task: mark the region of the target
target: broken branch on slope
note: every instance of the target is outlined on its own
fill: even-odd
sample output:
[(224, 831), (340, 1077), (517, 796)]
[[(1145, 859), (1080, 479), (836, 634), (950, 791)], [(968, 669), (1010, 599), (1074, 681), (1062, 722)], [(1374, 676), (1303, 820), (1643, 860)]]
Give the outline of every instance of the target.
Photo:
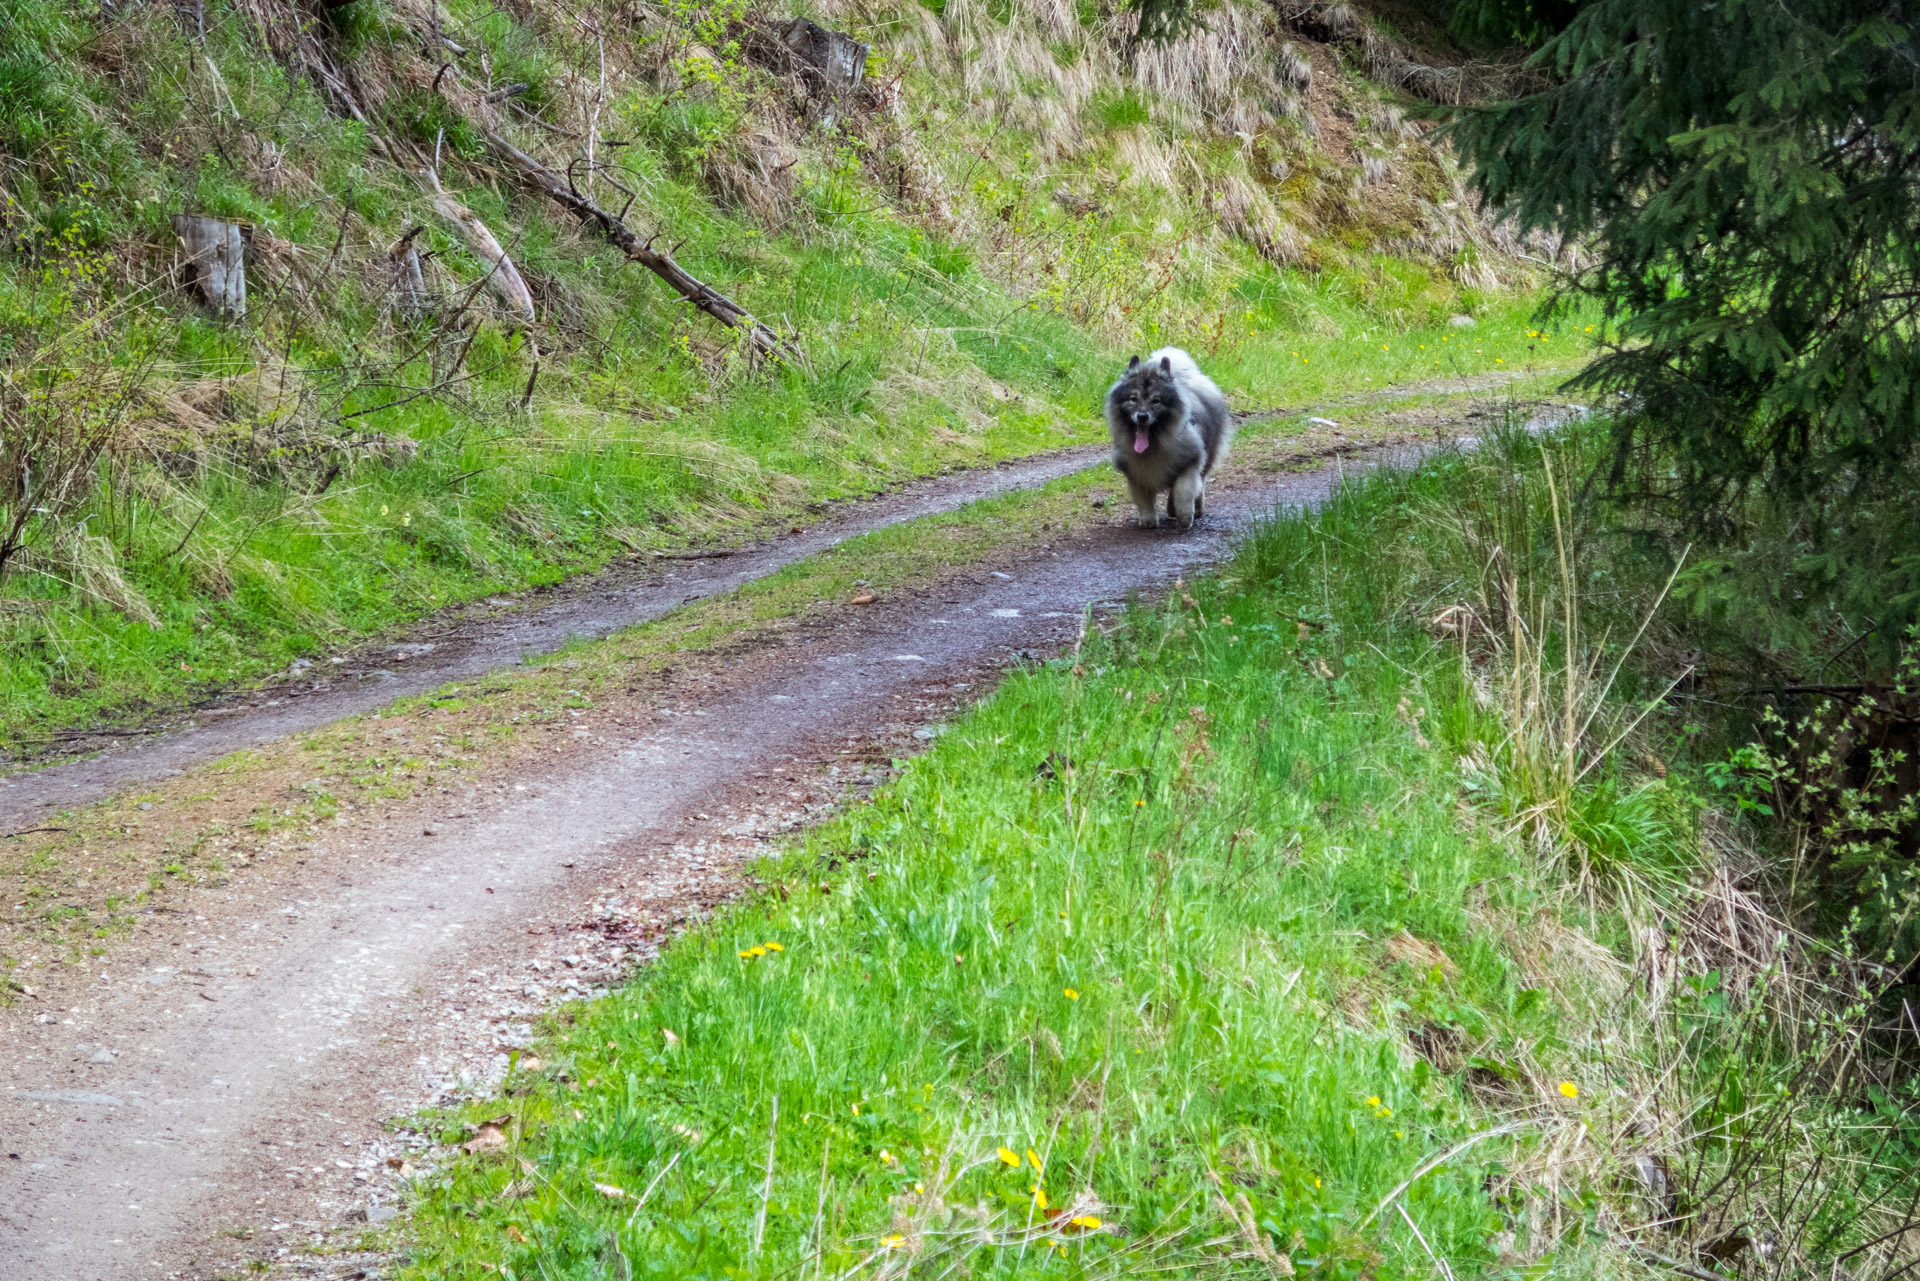
[(488, 267), (487, 282), (513, 317), (529, 327), (537, 320), (532, 293), (499, 240), (478, 216), (443, 189), (435, 171), (430, 169), (424, 172), (436, 210), (459, 230), (469, 247)]
[(645, 239), (628, 227), (621, 217), (604, 210), (573, 188), (566, 179), (490, 130), (482, 129), (480, 133), (490, 150), (513, 167), (525, 181), (559, 203), (583, 223), (592, 226), (631, 260), (647, 268), (676, 290), (686, 300), (724, 325), (744, 331), (755, 353), (798, 361), (798, 354), (781, 337), (734, 302), (681, 267), (670, 253), (653, 248), (653, 239)]

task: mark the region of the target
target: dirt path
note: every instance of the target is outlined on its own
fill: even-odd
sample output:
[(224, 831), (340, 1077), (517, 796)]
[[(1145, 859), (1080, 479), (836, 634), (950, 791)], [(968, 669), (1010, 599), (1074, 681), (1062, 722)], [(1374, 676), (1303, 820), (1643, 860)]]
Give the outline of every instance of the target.
[(191, 924), (122, 945), (78, 992), (31, 1022), (14, 1011), (0, 1070), (0, 1255), (34, 1278), (214, 1277), (256, 1259), (282, 1259), (293, 1271), (353, 1275), (355, 1257), (311, 1254), (318, 1241), (337, 1249), (361, 1219), (383, 1220), (398, 1199), (392, 1166), (422, 1141), (381, 1131), (382, 1121), (499, 1079), (508, 1048), (530, 1039), (529, 1015), (617, 977), (695, 914), (736, 891), (738, 863), (764, 838), (816, 815), (953, 707), (973, 699), (1010, 655), (1067, 644), (1087, 606), (1172, 579), (1219, 555), (1237, 517), (1321, 501), (1356, 466), (1411, 459), (1418, 447), (1276, 479), (1245, 473), (1215, 492), (1221, 520), (1187, 535), (1141, 533), (1116, 520), (1004, 570), (948, 581), (939, 595), (871, 613), (725, 668), (686, 672), (667, 694), (598, 707), (542, 768), (394, 806), (368, 825), (329, 832), (278, 880), (197, 904)]
[(198, 709), (172, 726), (163, 723), (136, 737), (107, 734), (74, 745), (99, 754), (0, 779), (0, 830), (26, 828), (50, 811), (87, 803), (138, 781), (179, 773), (192, 764), (385, 705), (393, 700), (522, 662), (579, 638), (593, 639), (661, 616), (690, 601), (727, 592), (861, 534), (958, 508), (995, 495), (1032, 488), (1105, 462), (1106, 448), (1087, 445), (918, 482), (875, 499), (846, 504), (832, 516), (770, 542), (715, 556), (630, 563), (570, 585), (531, 605), (501, 600), (492, 610), (484, 602), (468, 619), (433, 619), (418, 633), (249, 697)]
[[(849, 503), (772, 541), (709, 557), (634, 561), (525, 600), (495, 600), (428, 618), (411, 634), (305, 670), (296, 678), (150, 724), (133, 734), (110, 732), (70, 740), (63, 749), (75, 759), (33, 770), (0, 775), (0, 833), (31, 828), (53, 812), (98, 800), (137, 782), (180, 774), (194, 764), (279, 738), (548, 653), (575, 639), (593, 639), (659, 617), (688, 602), (723, 594), (859, 535), (966, 506), (985, 498), (1030, 488), (1107, 463), (1107, 448), (1096, 445), (1070, 448), (914, 483), (871, 500)], [(1420, 382), (1366, 392), (1317, 407), (1327, 413), (1439, 395), (1487, 393), (1542, 372), (1532, 368)], [(1275, 408), (1238, 415), (1243, 422), (1308, 412)]]

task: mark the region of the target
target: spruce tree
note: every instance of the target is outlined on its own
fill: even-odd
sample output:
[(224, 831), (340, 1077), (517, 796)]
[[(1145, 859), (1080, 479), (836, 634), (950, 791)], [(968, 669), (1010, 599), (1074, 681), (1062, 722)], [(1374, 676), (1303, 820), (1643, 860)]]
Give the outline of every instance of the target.
[(1920, 88), (1920, 31), (1908, 6), (1861, 0), (1586, 0), (1533, 56), (1543, 87), (1517, 99), (1463, 111), (1451, 127), (1482, 197), (1526, 227), (1575, 237), (1588, 256), (1563, 295), (1601, 299), (1616, 341), (1577, 383), (1621, 394), (1610, 476), (1615, 491), (1676, 536), (1736, 550), (1763, 525), (1795, 545), (1774, 559), (1801, 577), (1782, 596), (1822, 596), (1849, 624), (1896, 644), (1920, 613)]

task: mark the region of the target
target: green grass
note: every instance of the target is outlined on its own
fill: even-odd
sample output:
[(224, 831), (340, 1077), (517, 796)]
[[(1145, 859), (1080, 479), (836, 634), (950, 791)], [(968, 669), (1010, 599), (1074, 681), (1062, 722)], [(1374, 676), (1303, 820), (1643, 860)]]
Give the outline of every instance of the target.
[[(1537, 443), (1513, 438), (1476, 457), (1350, 487), (1319, 516), (1269, 525), (1223, 570), (1090, 636), (1083, 650), (1014, 676), (875, 798), (758, 869), (759, 892), (676, 941), (625, 989), (553, 1020), (536, 1070), (509, 1076), (507, 1094), (425, 1123), (457, 1143), (463, 1118), (513, 1113), (505, 1150), (455, 1162), (416, 1183), (411, 1277), (1020, 1275), (1273, 1274), (1272, 1250), (1300, 1274), (1426, 1279), (1442, 1256), (1458, 1276), (1634, 1275), (1617, 1233), (1684, 1257), (1731, 1221), (1774, 1215), (1794, 1261), (1812, 1265), (1878, 1233), (1912, 1189), (1912, 1163), (1826, 1074), (1846, 1020), (1812, 1012), (1804, 1039), (1776, 1022), (1765, 971), (1689, 971), (1658, 1017), (1626, 980), (1648, 912), (1687, 942), (1712, 873), (1682, 724), (1656, 719), (1633, 740), (1668, 756), (1657, 772), (1618, 750), (1554, 802), (1510, 693), (1565, 678), (1487, 651), (1475, 662), (1424, 624), (1436, 600), (1471, 598), (1471, 539), (1417, 536), (1476, 506), (1503, 520), (1533, 514), (1514, 555), (1545, 568), (1554, 546)], [(1630, 1162), (1652, 1146), (1693, 1192), (1685, 1227), (1653, 1232)], [(1553, 648), (1558, 605), (1539, 579), (1529, 626)], [(1847, 1170), (1802, 1203), (1770, 1195), (1819, 1168)], [(1898, 1118), (1903, 1106), (1875, 1088), (1871, 1114)], [(1637, 696), (1603, 708), (1603, 735)]]
[[(1469, 796), (1452, 762), (1499, 729), (1462, 688), (1458, 666), (1426, 636), (1395, 621), (1358, 538), (1400, 495), (1383, 485), (1312, 525), (1285, 525), (1259, 538), (1228, 571), (1054, 664), (1015, 676), (877, 799), (762, 870), (765, 893), (678, 942), (625, 992), (573, 1012), (538, 1079), (517, 1081), (520, 1140), (510, 1159), (465, 1163), (423, 1191), (415, 1276), (478, 1276), (482, 1260), (523, 1277), (602, 1276), (617, 1251), (638, 1275), (771, 1275), (856, 1268), (1116, 1275), (1127, 1270), (1259, 1271), (1250, 1231), (1327, 1276), (1427, 1277), (1434, 1267), (1397, 1213), (1361, 1221), (1426, 1159), (1470, 1137), (1488, 1113), (1460, 1084), (1464, 1060), (1436, 1065), (1411, 1052), (1408, 1033), (1474, 1048), (1474, 1064), (1503, 1080), (1560, 1057), (1567, 1012), (1487, 930), (1487, 916), (1516, 921), (1558, 909), (1523, 845), (1459, 820)], [(1482, 1191), (1512, 1147), (1491, 1142), (1418, 1180), (1404, 1204), (1430, 1245), (1466, 1274), (1493, 1267), (1504, 1216)], [(1552, 1120), (1577, 1125), (1591, 1103), (1557, 1096), (1540, 1101)], [(533, 1162), (531, 1198), (501, 1199), (522, 1158)], [(1221, 1187), (1236, 1200), (1245, 1230), (1220, 1208)], [(1340, 556), (1337, 582), (1321, 570), (1328, 550)], [(1036, 1209), (1036, 1185), (1065, 1217)]]

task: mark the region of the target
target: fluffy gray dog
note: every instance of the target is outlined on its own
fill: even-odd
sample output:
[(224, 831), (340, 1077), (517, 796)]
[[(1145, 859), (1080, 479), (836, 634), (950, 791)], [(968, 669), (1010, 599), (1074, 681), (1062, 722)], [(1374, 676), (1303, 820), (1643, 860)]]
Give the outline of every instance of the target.
[(1113, 444), (1115, 468), (1125, 476), (1142, 528), (1157, 525), (1156, 496), (1162, 492), (1168, 493), (1168, 512), (1183, 530), (1189, 528), (1196, 516), (1204, 516), (1204, 479), (1226, 454), (1234, 427), (1223, 394), (1184, 350), (1163, 347), (1143, 361), (1137, 355), (1106, 396), (1106, 412)]

